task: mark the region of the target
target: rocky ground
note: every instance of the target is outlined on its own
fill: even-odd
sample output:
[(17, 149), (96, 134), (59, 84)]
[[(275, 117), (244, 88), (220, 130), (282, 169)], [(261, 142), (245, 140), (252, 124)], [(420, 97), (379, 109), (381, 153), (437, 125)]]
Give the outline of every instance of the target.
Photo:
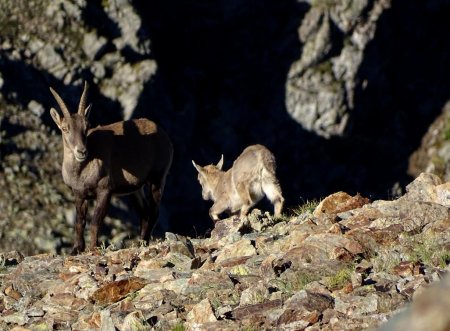
[(332, 194), (317, 204), (311, 202), (291, 211), (291, 215), (275, 219), (255, 209), (247, 219), (230, 218), (217, 222), (209, 238), (189, 238), (166, 232), (166, 239), (123, 249), (100, 247), (97, 251), (75, 256), (47, 254), (25, 257), (18, 251), (0, 254), (0, 330), (289, 330), (352, 330), (381, 328), (389, 330), (447, 330), (450, 326), (448, 295), (441, 295), (450, 285), (448, 274), (450, 269), (450, 183), (444, 183), (435, 175), (423, 173), (407, 187), (407, 193), (396, 200), (371, 202), (360, 195), (351, 196), (343, 192)]

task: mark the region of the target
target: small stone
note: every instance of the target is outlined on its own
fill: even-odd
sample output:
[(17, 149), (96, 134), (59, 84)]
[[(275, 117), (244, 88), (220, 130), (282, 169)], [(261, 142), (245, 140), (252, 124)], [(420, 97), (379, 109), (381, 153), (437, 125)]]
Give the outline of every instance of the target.
[(14, 289), (13, 288), (12, 286), (8, 286), (5, 290), (5, 294), (10, 297), (16, 300), (20, 300), (22, 298), (22, 294)]
[[(146, 321), (146, 320), (141, 311), (135, 311), (130, 313), (129, 313), (125, 318), (122, 324), (121, 331), (140, 331), (149, 330), (150, 326)], [(111, 319), (111, 329), (102, 329), (102, 331), (116, 330), (112, 321)]]
[(219, 263), (230, 258), (256, 255), (256, 248), (252, 245), (250, 240), (246, 239), (241, 239), (235, 243), (225, 246), (218, 254), (215, 263)]

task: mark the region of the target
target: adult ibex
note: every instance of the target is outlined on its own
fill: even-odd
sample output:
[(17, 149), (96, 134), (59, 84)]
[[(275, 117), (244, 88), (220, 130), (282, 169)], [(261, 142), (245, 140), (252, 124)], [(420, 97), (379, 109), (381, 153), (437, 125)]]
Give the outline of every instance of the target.
[(269, 199), (274, 206), (274, 210), (275, 216), (279, 216), (282, 210), (284, 201), (279, 183), (276, 177), (275, 171), (276, 167), (275, 159), (272, 153), (263, 145), (253, 145), (246, 148), (238, 158), (234, 162), (232, 167), (227, 171), (222, 171), (223, 161), (223, 154), (217, 165), (209, 165), (202, 167), (198, 165), (193, 161), (192, 162), (198, 173), (198, 179), (202, 187), (202, 195), (204, 200), (211, 200), (215, 202), (209, 211), (210, 217), (215, 221), (219, 220), (219, 215), (224, 212), (231, 214), (237, 214), (240, 210), (240, 217), (246, 216), (251, 208), (265, 196)]
[(112, 124), (90, 128), (88, 118), (91, 105), (86, 106), (86, 102), (88, 86), (85, 82), (77, 113), (71, 114), (61, 97), (51, 87), (50, 90), (62, 110), (62, 118), (55, 109), (51, 107), (50, 114), (62, 133), (64, 151), (62, 167), (63, 181), (74, 191), (76, 210), (75, 238), (72, 254), (78, 254), (85, 249), (84, 231), (86, 223), (87, 205), (88, 199), (95, 199), (95, 210), (92, 218), (90, 230), (90, 250), (94, 249), (97, 245), (99, 228), (103, 222), (112, 194), (130, 194), (135, 192), (144, 198), (143, 186), (148, 185), (148, 195), (141, 211), (141, 224), (140, 235), (143, 240), (149, 240), (152, 229), (156, 222), (167, 174), (171, 165), (173, 154), (173, 147), (166, 133), (153, 122), (147, 119), (139, 119), (117, 122)]

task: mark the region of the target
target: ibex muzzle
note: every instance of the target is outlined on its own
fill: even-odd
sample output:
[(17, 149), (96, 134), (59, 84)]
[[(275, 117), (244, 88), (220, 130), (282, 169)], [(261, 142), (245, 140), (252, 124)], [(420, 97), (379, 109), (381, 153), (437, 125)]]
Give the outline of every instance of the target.
[(72, 253), (77, 254), (85, 249), (84, 232), (87, 210), (87, 199), (96, 199), (95, 208), (90, 228), (91, 236), (90, 248), (94, 249), (97, 245), (99, 228), (104, 218), (112, 195), (137, 193), (143, 195), (142, 187), (147, 184), (149, 193), (145, 203), (140, 211), (141, 217), (141, 238), (148, 241), (152, 229), (157, 220), (160, 202), (163, 192), (167, 174), (171, 165), (173, 154), (173, 147), (166, 133), (153, 122), (147, 119), (139, 119), (119, 122), (90, 129), (88, 117), (91, 106), (86, 106), (87, 83), (85, 83), (77, 113), (71, 114), (61, 97), (51, 87), (50, 89), (62, 111), (63, 117), (53, 108), (49, 112), (62, 133), (64, 152), (62, 168), (63, 180), (74, 192), (77, 215), (75, 227), (76, 236)]
[(253, 145), (246, 148), (238, 158), (234, 162), (232, 168), (227, 171), (222, 171), (223, 161), (223, 154), (220, 161), (215, 165), (212, 164), (202, 167), (198, 165), (193, 161), (192, 162), (198, 173), (198, 179), (202, 187), (202, 196), (204, 200), (212, 200), (214, 203), (209, 212), (211, 218), (215, 221), (219, 220), (219, 215), (224, 212), (232, 215), (239, 213), (241, 218), (246, 216), (251, 208), (265, 196), (269, 199), (274, 206), (274, 210), (275, 216), (279, 216), (282, 210), (284, 201), (279, 183), (276, 177), (276, 165), (275, 158), (271, 152), (263, 145)]

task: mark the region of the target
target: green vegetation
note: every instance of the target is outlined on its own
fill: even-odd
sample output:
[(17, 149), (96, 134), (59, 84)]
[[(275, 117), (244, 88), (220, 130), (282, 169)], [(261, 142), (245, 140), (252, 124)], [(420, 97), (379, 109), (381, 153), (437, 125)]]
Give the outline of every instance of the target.
[(326, 284), (329, 289), (339, 289), (345, 286), (345, 285), (351, 281), (351, 275), (354, 270), (354, 266), (348, 266), (340, 270), (334, 275), (330, 276), (326, 278)]
[(445, 140), (450, 140), (450, 119), (446, 121), (442, 130), (442, 138)]
[(273, 279), (272, 281), (277, 288), (283, 293), (290, 294), (304, 289), (306, 285), (314, 281), (320, 280), (322, 276), (320, 275), (309, 272), (300, 272), (300, 271), (291, 274), (283, 279), (277, 278), (279, 279)]
[(316, 66), (316, 70), (320, 73), (323, 74), (331, 73), (333, 72), (333, 68), (332, 63), (329, 59), (328, 61), (322, 62)]
[(259, 330), (253, 326), (249, 325), (244, 325), (246, 326), (243, 326), (241, 330), (244, 331), (254, 331)]
[(378, 272), (383, 271), (388, 272), (392, 272), (393, 268), (398, 265), (401, 261), (410, 261), (414, 263), (421, 263), (427, 267), (434, 267), (445, 268), (450, 262), (450, 249), (448, 245), (437, 237), (438, 236), (427, 234), (419, 234), (412, 236), (406, 235), (403, 239), (402, 244), (380, 250), (372, 260), (374, 271)]
[(314, 281), (320, 280), (319, 276), (311, 274), (304, 273), (300, 273), (294, 278), (293, 282), (292, 282), (288, 284), (288, 288), (292, 290), (293, 291), (298, 291), (304, 289), (305, 286), (310, 283)]
[(450, 261), (450, 249), (438, 240), (436, 236), (432, 235), (421, 234), (416, 236), (412, 237), (410, 243), (406, 247), (406, 254), (412, 262), (422, 263), (426, 266), (431, 266), (445, 268)]
[(171, 331), (185, 331), (186, 329), (183, 322), (180, 322), (178, 323), (172, 327)]
[(282, 214), (278, 216), (274, 216), (273, 221), (270, 226), (274, 226), (272, 225), (282, 222), (287, 222), (289, 221), (291, 216), (287, 214), (283, 213)]
[(298, 206), (291, 209), (291, 211), (295, 216), (299, 216), (305, 213), (312, 213), (319, 204), (320, 202), (320, 200), (314, 199), (312, 200), (307, 200), (302, 204)]
[(0, 272), (1, 272), (7, 269), (6, 266), (6, 258), (2, 255), (0, 255)]
[(434, 173), (442, 178), (445, 175), (447, 163), (445, 159), (441, 156), (437, 154), (431, 156), (431, 162), (434, 166)]
[(439, 267), (443, 269), (446, 268), (447, 265), (450, 264), (450, 251), (448, 250), (446, 250), (442, 252), (438, 255), (438, 261)]

